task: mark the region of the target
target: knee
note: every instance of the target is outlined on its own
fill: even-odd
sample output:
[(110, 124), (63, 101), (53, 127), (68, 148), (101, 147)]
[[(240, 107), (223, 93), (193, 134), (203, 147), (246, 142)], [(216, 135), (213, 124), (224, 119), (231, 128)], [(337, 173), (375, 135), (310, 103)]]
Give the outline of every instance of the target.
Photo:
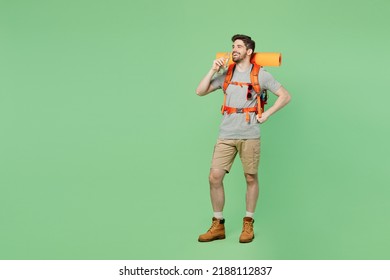
[(211, 170), (209, 175), (209, 179), (210, 187), (214, 187), (221, 186), (223, 181), (224, 173), (220, 171)]
[(245, 174), (245, 178), (248, 186), (258, 185), (258, 178), (257, 174)]

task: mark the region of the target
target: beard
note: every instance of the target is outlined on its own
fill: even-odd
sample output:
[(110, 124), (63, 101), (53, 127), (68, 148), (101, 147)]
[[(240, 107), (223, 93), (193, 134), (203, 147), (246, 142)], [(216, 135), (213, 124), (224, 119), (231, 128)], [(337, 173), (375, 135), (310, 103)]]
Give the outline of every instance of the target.
[(238, 63), (242, 61), (246, 56), (245, 52), (244, 54), (241, 54), (237, 52), (236, 52), (232, 54), (232, 58), (233, 62)]

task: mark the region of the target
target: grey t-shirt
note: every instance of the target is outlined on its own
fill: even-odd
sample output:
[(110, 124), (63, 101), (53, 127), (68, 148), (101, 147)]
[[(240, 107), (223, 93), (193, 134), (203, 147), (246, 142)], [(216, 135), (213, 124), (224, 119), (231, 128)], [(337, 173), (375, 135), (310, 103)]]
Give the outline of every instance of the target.
[[(220, 126), (219, 135), (219, 139), (255, 139), (260, 137), (260, 126), (257, 121), (255, 113), (250, 113), (250, 121), (246, 122), (246, 113), (239, 113), (227, 114), (225, 111)], [(231, 84), (227, 87), (226, 94), (226, 106), (237, 108), (257, 107), (257, 102), (256, 93), (252, 89), (252, 98), (247, 101), (247, 86), (242, 86)], [(269, 90), (272, 92), (276, 92), (282, 85), (274, 79), (272, 75), (262, 68), (261, 67), (259, 74), (259, 83), (262, 90), (264, 89)], [(236, 69), (233, 74), (232, 82), (236, 81), (239, 82), (250, 83), (250, 75), (251, 67), (246, 71), (240, 72)], [(211, 84), (214, 88), (222, 88), (225, 79), (226, 73), (223, 74), (212, 79)]]

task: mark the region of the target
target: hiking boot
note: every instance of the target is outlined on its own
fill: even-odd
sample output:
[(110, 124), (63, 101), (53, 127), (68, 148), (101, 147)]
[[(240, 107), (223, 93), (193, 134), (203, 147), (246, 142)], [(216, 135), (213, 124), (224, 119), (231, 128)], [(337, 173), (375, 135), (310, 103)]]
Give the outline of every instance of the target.
[(243, 220), (243, 227), (242, 232), (240, 236), (239, 241), (241, 243), (247, 243), (251, 242), (254, 238), (254, 234), (253, 227), (254, 219), (249, 217), (244, 217)]
[(212, 224), (210, 228), (206, 233), (199, 236), (198, 241), (201, 242), (208, 242), (220, 239), (225, 239), (225, 231), (224, 224), (225, 220), (224, 219), (220, 220), (214, 217), (212, 219)]

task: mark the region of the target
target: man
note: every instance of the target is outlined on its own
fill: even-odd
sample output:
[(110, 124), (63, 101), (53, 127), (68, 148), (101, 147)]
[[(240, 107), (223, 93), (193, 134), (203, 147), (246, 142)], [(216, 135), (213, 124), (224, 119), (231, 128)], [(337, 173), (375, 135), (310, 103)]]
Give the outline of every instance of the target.
[[(218, 140), (214, 149), (209, 177), (211, 202), (214, 213), (211, 227), (206, 233), (199, 236), (198, 242), (207, 242), (225, 238), (225, 233), (223, 211), (225, 199), (223, 181), (225, 174), (229, 172), (237, 153), (239, 154), (242, 164), (247, 185), (246, 196), (246, 214), (243, 220), (243, 228), (238, 242), (245, 243), (251, 242), (254, 238), (253, 219), (259, 192), (258, 169), (260, 154), (260, 125), (268, 120), (270, 116), (286, 105), (291, 100), (288, 91), (267, 72), (261, 67), (258, 77), (259, 83), (262, 90), (269, 90), (275, 94), (277, 98), (273, 105), (259, 116), (254, 112), (245, 113), (240, 109), (232, 113), (225, 111), (221, 122)], [(232, 37), (232, 58), (236, 66), (231, 81), (241, 82), (238, 84), (230, 83), (226, 90), (226, 106), (233, 108), (251, 108), (256, 107), (257, 101), (256, 95), (251, 86), (250, 72), (253, 66), (250, 61), (255, 49), (255, 43), (249, 36), (237, 34)], [(200, 96), (204, 96), (222, 87), (227, 73), (217, 77), (213, 77), (224, 65), (225, 59), (221, 58), (213, 61), (212, 67), (196, 88), (196, 93)]]

